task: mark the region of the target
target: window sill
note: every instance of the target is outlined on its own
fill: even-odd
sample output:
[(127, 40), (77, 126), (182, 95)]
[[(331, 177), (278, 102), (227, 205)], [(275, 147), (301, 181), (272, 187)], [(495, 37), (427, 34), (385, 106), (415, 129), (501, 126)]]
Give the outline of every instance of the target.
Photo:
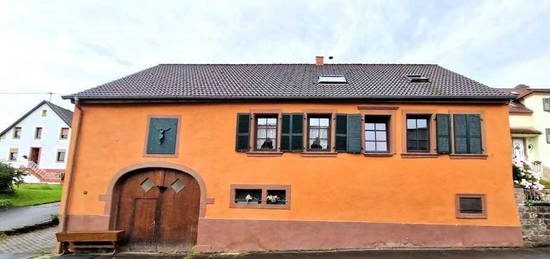
[(320, 152), (306, 151), (308, 152), (303, 152), (302, 151), (301, 156), (306, 157), (336, 157), (338, 153), (336, 152)]
[(461, 213), (456, 216), (457, 219), (487, 219), (487, 218), (486, 214), (469, 214)]
[(270, 205), (264, 204), (237, 204), (233, 203), (230, 207), (230, 208), (239, 209), (281, 209), (288, 210), (290, 209), (290, 205), (288, 204)]
[(363, 153), (364, 156), (369, 157), (390, 157), (394, 156), (395, 153)]
[(403, 158), (435, 158), (439, 157), (439, 154), (435, 153), (402, 153), (401, 156)]
[(271, 151), (254, 151), (250, 152), (246, 152), (247, 156), (254, 157), (269, 157), (282, 156), (283, 152)]
[(488, 155), (486, 154), (451, 154), (448, 156), (452, 159), (487, 159)]

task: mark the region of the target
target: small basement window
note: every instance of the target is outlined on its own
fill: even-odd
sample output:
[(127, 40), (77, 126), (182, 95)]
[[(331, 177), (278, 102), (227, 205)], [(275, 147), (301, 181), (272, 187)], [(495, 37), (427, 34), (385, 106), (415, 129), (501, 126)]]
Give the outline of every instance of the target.
[(260, 189), (235, 189), (235, 198), (234, 202), (238, 204), (261, 204), (262, 190)]
[(485, 195), (481, 194), (457, 194), (456, 201), (457, 218), (486, 218), (486, 214)]
[(411, 82), (430, 82), (428, 78), (419, 74), (407, 74), (406, 77)]
[(323, 76), (319, 76), (318, 83), (321, 84), (346, 84), (347, 82), (346, 78), (342, 75), (327, 75)]
[(286, 204), (286, 190), (267, 190), (266, 203), (267, 204), (278, 204), (282, 205)]
[(290, 185), (264, 185), (244, 184), (230, 185), (230, 208), (266, 209), (290, 209)]

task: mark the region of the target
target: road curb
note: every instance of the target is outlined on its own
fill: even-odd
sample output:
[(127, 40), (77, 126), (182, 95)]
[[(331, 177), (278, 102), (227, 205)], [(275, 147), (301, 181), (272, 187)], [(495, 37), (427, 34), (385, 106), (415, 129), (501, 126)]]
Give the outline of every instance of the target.
[(11, 236), (34, 231), (50, 227), (56, 226), (59, 224), (59, 220), (56, 218), (45, 222), (29, 226), (22, 227), (4, 231), (0, 231), (0, 235)]

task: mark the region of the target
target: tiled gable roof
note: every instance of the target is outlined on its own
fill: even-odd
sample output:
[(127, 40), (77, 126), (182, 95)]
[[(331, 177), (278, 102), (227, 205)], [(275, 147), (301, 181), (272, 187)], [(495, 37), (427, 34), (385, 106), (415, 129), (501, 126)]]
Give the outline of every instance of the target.
[[(302, 98), (315, 99), (408, 99), (436, 98), (447, 99), (463, 98), (468, 99), (510, 99), (509, 94), (487, 86), (437, 65), (427, 64), (328, 64), (321, 66), (310, 64), (161, 64), (111, 82), (63, 98), (98, 99), (274, 99), (298, 99)], [(317, 84), (320, 75), (344, 75), (348, 84)], [(408, 74), (417, 74), (429, 78), (430, 82), (424, 83), (414, 83), (404, 76)]]
[(523, 85), (519, 85), (514, 88), (500, 88), (500, 90), (506, 92), (506, 93), (514, 95), (515, 99), (521, 99), (530, 95), (534, 93), (537, 93), (550, 94), (550, 89), (546, 88), (530, 88), (529, 86)]
[(511, 100), (509, 104), (509, 112), (512, 113), (520, 113), (529, 114), (533, 113), (533, 111), (517, 100)]
[(508, 94), (512, 94), (514, 98), (510, 101), (509, 106), (509, 112), (518, 114), (520, 113), (527, 114), (531, 114), (533, 111), (525, 106), (522, 102), (523, 99), (528, 96), (535, 93), (548, 94), (550, 95), (550, 89), (544, 88), (531, 88), (528, 86), (523, 84), (519, 84), (513, 88), (500, 88), (500, 90)]
[(9, 126), (7, 128), (0, 132), (0, 136), (4, 135), (7, 132), (12, 128), (14, 127), (25, 118), (37, 109), (43, 105), (46, 104), (67, 124), (67, 126), (71, 127), (72, 119), (73, 112), (54, 104), (48, 101), (44, 100), (45, 101), (42, 101), (22, 116)]
[(50, 102), (46, 101), (46, 102), (55, 113), (70, 127), (72, 122), (72, 120), (73, 112), (69, 110), (54, 104)]

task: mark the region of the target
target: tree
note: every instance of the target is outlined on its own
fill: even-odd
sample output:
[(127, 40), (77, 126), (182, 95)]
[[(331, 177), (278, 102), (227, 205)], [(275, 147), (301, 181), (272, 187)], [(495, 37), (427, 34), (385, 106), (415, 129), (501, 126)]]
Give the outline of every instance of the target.
[(23, 178), (26, 174), (24, 170), (15, 168), (8, 164), (0, 162), (0, 193), (11, 193), (15, 192), (15, 186), (19, 185), (19, 184), (23, 183)]

